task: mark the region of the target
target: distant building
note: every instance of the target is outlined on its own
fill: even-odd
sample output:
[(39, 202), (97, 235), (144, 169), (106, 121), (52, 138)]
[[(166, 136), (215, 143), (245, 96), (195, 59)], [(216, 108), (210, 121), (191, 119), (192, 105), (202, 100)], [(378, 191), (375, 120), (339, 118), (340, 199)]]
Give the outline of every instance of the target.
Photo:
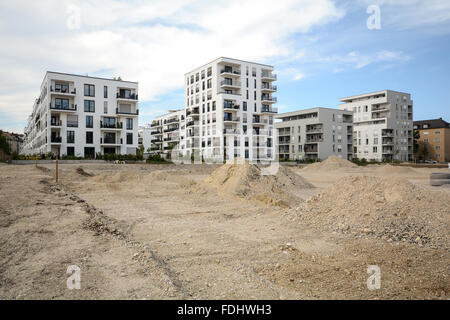
[(280, 160), (324, 160), (330, 156), (337, 156), (344, 159), (352, 159), (353, 155), (353, 112), (349, 111), (327, 108), (313, 108), (310, 109), (280, 114), (275, 118), (282, 122), (276, 122), (275, 127), (278, 132), (278, 140), (279, 156)]
[(440, 162), (450, 162), (450, 124), (441, 118), (440, 119), (424, 120), (414, 122), (414, 130), (419, 131), (420, 137), (418, 140), (419, 148), (416, 156), (422, 160), (434, 160)]
[[(185, 109), (179, 110), (172, 110), (167, 113), (155, 119), (150, 126), (146, 128), (146, 132), (144, 136), (150, 137), (150, 154), (155, 155), (159, 155), (164, 158), (170, 158), (169, 153), (176, 152), (181, 156), (181, 141), (184, 140), (185, 128)], [(146, 144), (146, 153), (148, 148)]]
[(11, 155), (13, 152), (20, 153), (23, 146), (23, 141), (24, 135), (22, 134), (11, 133), (7, 132), (3, 132), (3, 136), (5, 137), (7, 142), (8, 142)]
[(357, 95), (340, 99), (343, 103), (338, 107), (343, 110), (353, 111), (354, 135), (354, 145), (355, 149), (354, 156), (360, 159), (364, 159), (380, 161), (389, 161), (393, 160), (404, 161), (413, 161), (413, 102), (410, 94), (388, 90), (381, 91)]

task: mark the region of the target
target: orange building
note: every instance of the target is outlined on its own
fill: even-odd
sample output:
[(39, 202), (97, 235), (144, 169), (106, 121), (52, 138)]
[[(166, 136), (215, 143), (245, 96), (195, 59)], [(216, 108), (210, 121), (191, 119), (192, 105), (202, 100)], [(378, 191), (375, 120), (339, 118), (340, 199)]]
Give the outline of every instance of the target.
[(450, 162), (450, 124), (441, 118), (439, 119), (416, 121), (414, 123), (414, 130), (419, 131), (420, 137), (418, 140), (419, 147), (416, 156), (418, 159), (425, 160), (434, 160), (441, 163)]

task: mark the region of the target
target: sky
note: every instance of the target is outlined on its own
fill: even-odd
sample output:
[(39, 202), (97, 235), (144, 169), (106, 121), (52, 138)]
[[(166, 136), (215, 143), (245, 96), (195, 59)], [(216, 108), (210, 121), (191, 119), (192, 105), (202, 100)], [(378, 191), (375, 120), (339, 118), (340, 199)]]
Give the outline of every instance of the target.
[(2, 0), (0, 4), (0, 67), (4, 75), (0, 80), (0, 129), (22, 133), (46, 71), (53, 71), (110, 78), (120, 76), (123, 80), (139, 81), (140, 111), (140, 126), (169, 110), (184, 108), (184, 74), (221, 56), (273, 65), (278, 78), (277, 106), (280, 113), (315, 107), (337, 108), (341, 97), (387, 89), (411, 93), (414, 101), (414, 120), (441, 118), (450, 122), (450, 0), (229, 0), (225, 1), (183, 0), (124, 1), (120, 0), (42, 0), (38, 1)]

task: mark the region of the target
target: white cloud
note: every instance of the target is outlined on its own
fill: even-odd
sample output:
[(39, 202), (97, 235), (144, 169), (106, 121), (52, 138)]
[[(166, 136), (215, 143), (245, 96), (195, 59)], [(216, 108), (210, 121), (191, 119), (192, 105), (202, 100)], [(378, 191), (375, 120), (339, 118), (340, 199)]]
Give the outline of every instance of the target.
[[(3, 0), (0, 5), (0, 41), (5, 44), (0, 55), (0, 66), (9, 75), (0, 79), (0, 111), (25, 120), (29, 113), (43, 77), (46, 70), (98, 75), (100, 70), (109, 70), (100, 75), (110, 77), (117, 76), (140, 83), (140, 96), (143, 100), (151, 101), (166, 93), (183, 87), (183, 74), (221, 55), (264, 62), (289, 56), (294, 49), (288, 38), (295, 33), (306, 33), (317, 27), (339, 19), (346, 13), (336, 7), (331, 0), (288, 0), (275, 3), (271, 0), (254, 1), (250, 0), (209, 1), (179, 0), (146, 2), (142, 1), (59, 1), (55, 0), (33, 1)], [(81, 12), (81, 28), (77, 30), (68, 30), (66, 8), (70, 4), (79, 5)]]

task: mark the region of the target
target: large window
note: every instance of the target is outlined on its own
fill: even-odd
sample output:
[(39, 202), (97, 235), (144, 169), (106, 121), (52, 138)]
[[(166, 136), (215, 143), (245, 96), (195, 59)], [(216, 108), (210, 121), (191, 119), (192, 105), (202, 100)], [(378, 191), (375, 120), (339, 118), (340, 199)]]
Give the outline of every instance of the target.
[(116, 144), (116, 137), (115, 133), (109, 132), (105, 132), (103, 138), (104, 141), (102, 142), (109, 144)]
[(84, 95), (90, 97), (95, 97), (95, 85), (85, 84), (84, 87)]
[(55, 86), (55, 91), (58, 92), (68, 93), (69, 91), (69, 86), (68, 84), (56, 83)]
[(116, 119), (112, 117), (104, 117), (103, 120), (103, 127), (106, 128), (116, 128)]
[(126, 121), (126, 129), (128, 130), (132, 130), (133, 128), (133, 119), (131, 118), (127, 118)]
[(93, 116), (86, 116), (86, 128), (93, 128)]
[(133, 133), (127, 133), (127, 138), (126, 136), (127, 142), (127, 144), (133, 144)]
[(85, 147), (84, 150), (84, 157), (90, 159), (94, 159), (95, 157), (95, 148), (93, 147)]
[(86, 143), (89, 144), (93, 144), (93, 132), (88, 131), (87, 133), (86, 131)]
[(75, 143), (75, 138), (74, 131), (67, 131), (67, 143)]
[(84, 100), (84, 111), (87, 112), (95, 112), (95, 101), (93, 100)]
[(108, 98), (108, 87), (106, 86), (104, 86), (104, 98)]
[(67, 147), (67, 156), (74, 156), (75, 154), (75, 148), (73, 147)]
[(55, 105), (56, 109), (69, 109), (69, 100), (67, 99), (55, 98)]

